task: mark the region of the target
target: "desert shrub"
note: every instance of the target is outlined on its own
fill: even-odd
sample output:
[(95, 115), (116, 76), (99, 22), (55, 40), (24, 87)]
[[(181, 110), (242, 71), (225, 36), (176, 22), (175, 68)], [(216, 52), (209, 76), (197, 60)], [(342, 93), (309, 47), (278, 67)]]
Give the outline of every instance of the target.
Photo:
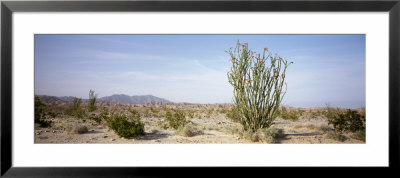
[(329, 139), (337, 140), (338, 141), (342, 142), (346, 139), (345, 138), (342, 134), (335, 131), (330, 131), (326, 133), (326, 137)]
[(159, 109), (155, 108), (152, 106), (151, 105), (149, 112), (150, 110), (150, 115), (153, 117), (160, 117), (161, 114)]
[(82, 99), (78, 98), (74, 98), (73, 102), (70, 108), (66, 110), (66, 114), (80, 118), (84, 118), (82, 117), (85, 115), (85, 111), (81, 108)]
[(289, 110), (285, 107), (282, 107), (279, 112), (279, 116), (283, 119), (288, 120), (298, 120), (298, 119), (302, 114), (305, 111), (293, 109)]
[(353, 132), (365, 130), (365, 116), (364, 116), (356, 111), (349, 109), (345, 110), (347, 111), (342, 111), (338, 109), (334, 109), (328, 108), (328, 113), (327, 111), (326, 116), (328, 119), (328, 124), (333, 126), (336, 132), (342, 133), (344, 131), (348, 131)]
[(242, 139), (243, 138), (247, 140), (249, 140), (253, 142), (258, 142), (259, 140), (259, 135), (255, 132), (250, 131), (252, 130), (244, 130), (242, 135)]
[(266, 128), (270, 127), (277, 116), (277, 111), (282, 100), (286, 92), (283, 88), (285, 77), (286, 70), (288, 66), (288, 62), (276, 54), (273, 56), (266, 47), (261, 54), (249, 50), (247, 43), (241, 44), (238, 42), (234, 50), (229, 49), (230, 60), (232, 63), (231, 70), (228, 74), (229, 83), (233, 86), (234, 102), (235, 106), (238, 110), (239, 114), (239, 120), (245, 130), (250, 130), (254, 132), (260, 128)]
[(211, 118), (214, 112), (214, 108), (210, 108), (206, 109), (206, 116), (204, 117), (208, 118)]
[(89, 93), (88, 109), (89, 112), (95, 111), (96, 109), (95, 102), (96, 104), (97, 95), (94, 94), (94, 90), (90, 90)]
[(329, 119), (330, 118), (334, 118), (338, 115), (337, 114), (341, 112), (342, 111), (338, 108), (333, 108), (331, 107), (327, 104), (326, 103), (326, 107), (324, 111), (322, 112), (323, 116), (324, 116)]
[(38, 125), (39, 123), (39, 126), (44, 128), (51, 127), (53, 122), (50, 120), (39, 120)]
[(366, 116), (366, 112), (365, 108), (361, 108), (361, 111), (359, 112), (361, 116), (361, 117), (365, 118)]
[(234, 107), (232, 107), (227, 111), (226, 116), (226, 117), (232, 120), (232, 121), (239, 122), (240, 115), (238, 111), (239, 110)]
[(267, 143), (278, 143), (280, 139), (284, 137), (284, 134), (282, 129), (279, 129), (274, 127), (270, 127), (270, 128), (259, 129), (257, 132), (259, 139), (260, 140)]
[(220, 114), (224, 114), (228, 113), (230, 109), (228, 108), (230, 107), (223, 107), (217, 110)]
[(128, 109), (128, 110), (130, 114), (130, 116), (131, 114), (133, 118), (137, 119), (141, 119), (141, 117), (139, 111), (135, 109), (131, 108)]
[(107, 121), (108, 120), (110, 115), (107, 108), (105, 107), (104, 106), (101, 110), (100, 114), (99, 115), (100, 119)]
[(134, 114), (130, 115), (131, 117), (128, 116), (123, 114), (124, 115), (112, 115), (112, 116), (108, 118), (107, 122), (110, 129), (114, 131), (119, 137), (130, 138), (134, 138), (144, 134), (144, 124), (145, 123), (141, 122), (139, 112), (138, 114)]
[(168, 111), (166, 112), (165, 117), (166, 120), (168, 124), (168, 127), (175, 129), (177, 129), (181, 126), (184, 126), (186, 123), (187, 122), (186, 119), (184, 112), (180, 110), (176, 109), (177, 110)]
[(89, 120), (90, 119), (94, 121), (98, 124), (100, 124), (102, 120), (102, 117), (99, 115), (97, 115), (93, 113), (89, 116)]
[(311, 111), (309, 112), (308, 113), (308, 117), (311, 119), (317, 118), (317, 117), (322, 115), (323, 114), (319, 111)]
[(190, 124), (186, 124), (188, 125), (183, 125), (179, 126), (175, 133), (177, 135), (178, 135), (186, 137), (191, 137), (197, 135), (202, 134), (202, 131), (198, 129), (192, 125)]
[(35, 96), (34, 99), (35, 100), (34, 107), (34, 122), (38, 124), (39, 124), (40, 127), (50, 127), (52, 125), (52, 121), (50, 120), (45, 120), (45, 116), (46, 116), (45, 112), (46, 106), (42, 103), (41, 102), (39, 97), (37, 96)]
[(34, 113), (35, 115), (35, 121), (40, 120), (43, 116), (44, 118), (44, 104), (42, 103), (41, 102), (39, 97), (37, 96), (34, 97), (34, 103), (35, 101), (34, 105), (35, 109), (34, 107), (35, 113)]
[(143, 108), (139, 109), (139, 111), (143, 117), (147, 117), (151, 116), (150, 109), (148, 108)]
[(187, 117), (190, 118), (194, 118), (195, 116), (195, 110), (192, 109), (188, 109), (186, 112)]
[(66, 129), (68, 133), (73, 134), (83, 134), (88, 132), (88, 128), (86, 126), (78, 125), (71, 125), (66, 128)]
[(364, 130), (360, 130), (358, 131), (357, 131), (351, 134), (353, 135), (349, 136), (354, 139), (360, 140), (365, 142), (366, 140), (366, 131)]
[(230, 126), (223, 128), (223, 132), (227, 133), (228, 134), (237, 136), (250, 141), (255, 142), (261, 141), (267, 143), (278, 143), (280, 139), (284, 137), (284, 134), (282, 129), (278, 129), (274, 127), (259, 129), (255, 132), (253, 132), (250, 130), (244, 130), (243, 127)]
[(55, 118), (57, 115), (58, 114), (53, 112), (49, 112), (46, 114), (52, 118)]
[(168, 129), (168, 124), (161, 120), (159, 120), (158, 122), (157, 120), (157, 124), (160, 128), (164, 129)]

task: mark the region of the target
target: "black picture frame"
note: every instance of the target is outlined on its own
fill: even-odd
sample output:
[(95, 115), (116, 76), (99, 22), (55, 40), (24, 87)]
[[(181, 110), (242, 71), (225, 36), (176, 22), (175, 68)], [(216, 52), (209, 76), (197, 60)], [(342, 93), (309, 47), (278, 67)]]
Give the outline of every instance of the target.
[[(229, 12), (246, 11), (301, 12), (389, 12), (389, 111), (389, 167), (371, 168), (355, 168), (357, 172), (361, 169), (364, 174), (377, 170), (389, 172), (396, 171), (399, 167), (399, 139), (400, 131), (399, 123), (400, 79), (400, 0), (392, 0), (388, 1), (380, 0), (348, 1), (312, 0), (291, 1), (287, 0), (278, 1), (272, 0), (270, 1), (1, 1), (1, 8), (1, 175), (7, 177), (129, 177), (134, 176), (138, 177), (151, 176), (183, 176), (202, 175), (207, 176), (208, 174), (217, 175), (209, 171), (216, 171), (224, 174), (228, 172), (236, 175), (249, 173), (254, 174), (269, 174), (264, 170), (270, 168), (252, 168), (248, 171), (243, 168), (190, 168), (172, 168), (162, 167), (153, 168), (107, 167), (98, 168), (94, 167), (54, 168), (29, 168), (13, 167), (12, 162), (12, 63), (12, 24), (13, 12), (112, 12), (145, 11), (175, 12), (194, 11), (210, 12), (221, 11)], [(309, 169), (301, 170), (294, 168), (288, 169), (296, 169), (296, 172), (280, 170), (281, 174), (294, 173), (307, 173)], [(329, 174), (340, 175), (340, 172), (330, 170)], [(186, 172), (193, 172), (190, 174), (180, 174), (182, 169)]]

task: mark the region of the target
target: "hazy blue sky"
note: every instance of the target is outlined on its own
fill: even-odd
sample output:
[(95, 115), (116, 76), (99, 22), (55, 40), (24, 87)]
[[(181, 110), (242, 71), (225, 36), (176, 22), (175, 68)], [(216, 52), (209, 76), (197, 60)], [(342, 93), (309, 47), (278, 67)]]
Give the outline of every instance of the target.
[(149, 94), (176, 102), (209, 103), (230, 103), (232, 99), (232, 88), (228, 82), (227, 75), (231, 65), (229, 55), (223, 51), (235, 46), (237, 40), (248, 43), (251, 50), (261, 52), (265, 46), (273, 53), (277, 53), (283, 58), (294, 62), (287, 70), (286, 78), (288, 89), (282, 104), (288, 106), (302, 107), (323, 106), (329, 102), (332, 106), (347, 107), (365, 107), (365, 35), (360, 35), (35, 35), (35, 95), (73, 96), (88, 98), (88, 91), (93, 88), (100, 97), (114, 94), (143, 95)]

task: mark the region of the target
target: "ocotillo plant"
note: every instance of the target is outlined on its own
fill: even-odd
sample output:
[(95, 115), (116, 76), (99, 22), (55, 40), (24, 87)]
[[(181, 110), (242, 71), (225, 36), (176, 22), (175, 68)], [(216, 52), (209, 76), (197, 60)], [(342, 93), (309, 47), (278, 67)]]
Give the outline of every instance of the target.
[[(238, 41), (235, 49), (230, 48), (227, 52), (230, 56), (230, 60), (232, 64), (231, 70), (228, 74), (229, 83), (233, 86), (234, 90), (233, 92), (234, 96), (233, 100), (235, 109), (239, 112), (239, 120), (245, 130), (249, 130), (254, 132), (261, 128), (269, 128), (277, 116), (277, 112), (280, 104), (286, 92), (287, 87), (285, 81), (285, 74), (286, 70), (289, 65), (288, 61), (283, 59), (278, 54), (272, 55), (268, 50), (268, 48), (264, 48), (262, 54), (249, 50), (247, 43), (242, 44)], [(285, 90), (283, 90), (283, 86), (285, 83)]]
[(97, 95), (95, 95), (93, 90), (90, 90), (89, 93), (89, 97), (88, 108), (89, 112), (96, 110), (95, 101), (96, 103)]

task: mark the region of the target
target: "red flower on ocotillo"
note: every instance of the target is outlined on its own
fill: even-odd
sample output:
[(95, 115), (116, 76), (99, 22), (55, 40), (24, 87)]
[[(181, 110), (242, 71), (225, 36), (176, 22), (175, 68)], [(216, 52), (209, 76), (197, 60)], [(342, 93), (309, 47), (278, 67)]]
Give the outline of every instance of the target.
[(244, 85), (248, 83), (249, 83), (251, 82), (247, 79), (246, 78), (243, 82), (243, 86)]

